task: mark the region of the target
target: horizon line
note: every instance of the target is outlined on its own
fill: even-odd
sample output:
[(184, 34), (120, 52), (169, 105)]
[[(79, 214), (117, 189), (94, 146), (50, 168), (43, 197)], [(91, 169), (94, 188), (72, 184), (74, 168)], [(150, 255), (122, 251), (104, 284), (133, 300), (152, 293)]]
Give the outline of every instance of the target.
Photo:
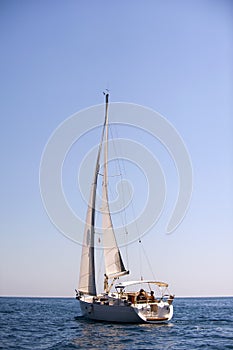
[[(0, 298), (52, 298), (57, 299), (61, 298), (66, 299), (75, 299), (75, 296), (39, 296), (21, 295), (0, 295)], [(233, 295), (202, 295), (197, 296), (193, 295), (194, 296), (175, 296), (175, 299), (184, 298), (232, 298), (233, 296)]]

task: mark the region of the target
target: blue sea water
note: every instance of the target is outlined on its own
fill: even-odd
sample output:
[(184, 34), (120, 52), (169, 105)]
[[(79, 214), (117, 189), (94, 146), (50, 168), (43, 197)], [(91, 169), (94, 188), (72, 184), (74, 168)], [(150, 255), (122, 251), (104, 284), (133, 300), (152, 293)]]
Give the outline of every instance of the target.
[(34, 349), (66, 350), (71, 349), (177, 349), (233, 349), (233, 298), (182, 298), (174, 300), (174, 317), (169, 325), (137, 324), (110, 324), (102, 322), (95, 322), (84, 319), (81, 315), (79, 304), (75, 299), (59, 298), (11, 298), (1, 297), (0, 302), (0, 349), (15, 349), (19, 350)]

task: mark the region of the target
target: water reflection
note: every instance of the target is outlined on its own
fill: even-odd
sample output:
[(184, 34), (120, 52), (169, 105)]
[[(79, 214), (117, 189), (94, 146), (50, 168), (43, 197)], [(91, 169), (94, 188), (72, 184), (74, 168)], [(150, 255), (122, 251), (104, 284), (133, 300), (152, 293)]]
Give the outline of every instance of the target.
[[(89, 320), (81, 316), (75, 318), (77, 324), (78, 332), (78, 336), (72, 340), (72, 344), (78, 347), (83, 348), (102, 348), (115, 348), (119, 349), (134, 348), (145, 348), (150, 349), (154, 348), (154, 342), (151, 342), (153, 336), (155, 342), (157, 336), (162, 330), (171, 329), (173, 326), (173, 324), (126, 324), (114, 323), (100, 322)], [(147, 333), (149, 333), (150, 342), (147, 342), (146, 339)], [(144, 339), (143, 333), (145, 333), (145, 337)]]

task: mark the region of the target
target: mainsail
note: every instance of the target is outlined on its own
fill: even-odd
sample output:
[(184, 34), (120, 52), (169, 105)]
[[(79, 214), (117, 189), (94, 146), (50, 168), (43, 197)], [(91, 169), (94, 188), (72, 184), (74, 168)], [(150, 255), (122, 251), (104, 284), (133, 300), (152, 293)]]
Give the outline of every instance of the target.
[(86, 294), (92, 295), (96, 295), (95, 272), (94, 249), (94, 232), (95, 210), (96, 191), (97, 181), (97, 177), (95, 173), (94, 180), (92, 186), (88, 208), (86, 218), (86, 223), (84, 233), (82, 253), (80, 270), (79, 285), (79, 291)]

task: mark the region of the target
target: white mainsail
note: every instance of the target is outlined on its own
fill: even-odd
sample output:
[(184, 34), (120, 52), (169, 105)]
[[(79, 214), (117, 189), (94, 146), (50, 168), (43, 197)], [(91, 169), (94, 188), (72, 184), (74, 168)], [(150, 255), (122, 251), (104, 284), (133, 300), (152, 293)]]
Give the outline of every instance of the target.
[(91, 191), (89, 203), (86, 218), (86, 223), (84, 233), (82, 253), (80, 270), (79, 285), (79, 291), (86, 294), (92, 295), (96, 295), (95, 272), (94, 249), (94, 232), (95, 210), (96, 189), (97, 183), (97, 177), (95, 173), (94, 180)]
[(104, 157), (104, 172), (103, 176), (102, 199), (102, 219), (103, 239), (104, 249), (105, 267), (105, 271), (108, 277), (112, 277), (127, 274), (128, 272), (125, 268), (122, 260), (120, 252), (118, 248), (115, 236), (111, 218), (108, 199), (108, 94), (106, 94), (106, 110), (105, 125), (106, 123), (105, 132)]

